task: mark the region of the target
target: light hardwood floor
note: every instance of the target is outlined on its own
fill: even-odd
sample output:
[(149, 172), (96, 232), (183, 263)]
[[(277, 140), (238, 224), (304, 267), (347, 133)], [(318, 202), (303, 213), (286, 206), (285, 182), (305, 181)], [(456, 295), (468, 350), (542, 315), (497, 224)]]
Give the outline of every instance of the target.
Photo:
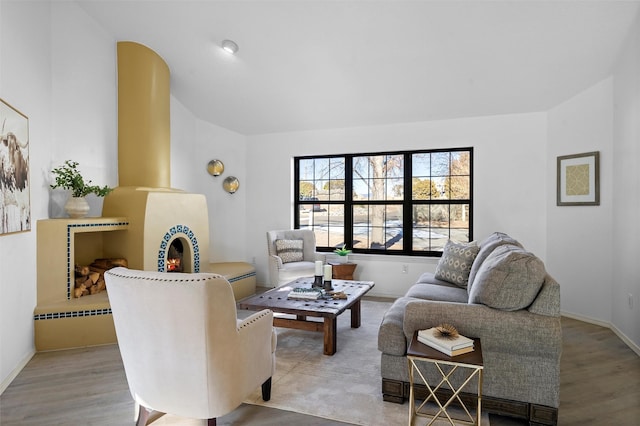
[[(0, 426), (26, 425), (122, 425), (133, 424), (133, 406), (116, 345), (37, 354), (0, 397)], [(640, 358), (631, 350), (609, 329), (563, 317), (563, 353), (561, 365), (561, 403), (559, 413), (559, 425), (607, 425), (640, 426)], [(279, 425), (336, 426), (346, 424), (290, 412), (243, 404), (239, 409), (219, 419), (218, 425), (274, 426)], [(521, 421), (490, 415), (491, 426), (511, 426), (527, 424)]]

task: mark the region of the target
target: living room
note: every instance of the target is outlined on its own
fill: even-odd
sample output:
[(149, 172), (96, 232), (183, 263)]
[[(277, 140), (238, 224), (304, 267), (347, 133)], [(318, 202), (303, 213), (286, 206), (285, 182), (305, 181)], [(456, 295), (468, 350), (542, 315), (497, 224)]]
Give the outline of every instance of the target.
[[(597, 51), (581, 64), (589, 80), (553, 104), (529, 109), (496, 110), (492, 113), (417, 118), (335, 123), (329, 127), (311, 121), (293, 129), (240, 132), (201, 118), (175, 96), (171, 96), (172, 187), (206, 195), (209, 205), (211, 261), (245, 261), (256, 265), (258, 284), (267, 284), (266, 231), (292, 227), (291, 166), (293, 156), (473, 146), (475, 159), (474, 239), (480, 239), (495, 231), (508, 232), (541, 258), (560, 285), (563, 315), (611, 328), (630, 348), (640, 355), (640, 280), (635, 263), (640, 256), (640, 232), (636, 217), (639, 203), (637, 138), (640, 133), (640, 21), (637, 2), (588, 2), (595, 8), (587, 12), (573, 5), (588, 16), (601, 14), (606, 30), (593, 28), (593, 40), (577, 44), (584, 52), (564, 48), (565, 55)], [(0, 7), (0, 97), (29, 117), (31, 231), (1, 236), (0, 363), (1, 390), (5, 389), (34, 354), (33, 310), (36, 298), (36, 221), (57, 215), (61, 201), (49, 190), (50, 170), (68, 159), (77, 160), (95, 182), (117, 186), (117, 89), (115, 45), (118, 38), (88, 12), (80, 2), (23, 2), (2, 0)], [(556, 205), (556, 157), (591, 151), (600, 151), (600, 206), (562, 207)], [(438, 258), (355, 255), (360, 280), (376, 279), (375, 296), (399, 297), (424, 271), (434, 271)], [(220, 181), (207, 174), (206, 163), (213, 158), (223, 159), (227, 171), (240, 179), (240, 190), (232, 195), (223, 191)], [(226, 60), (232, 71), (247, 68), (241, 53), (250, 46), (241, 46), (236, 60)], [(596, 46), (602, 34), (617, 34), (617, 45)], [(557, 72), (547, 68), (538, 70), (540, 74)], [(136, 41), (145, 42), (142, 28)], [(530, 81), (521, 81), (522, 87), (535, 84)], [(148, 46), (161, 52), (162, 46)], [(582, 73), (574, 79), (584, 81)]]

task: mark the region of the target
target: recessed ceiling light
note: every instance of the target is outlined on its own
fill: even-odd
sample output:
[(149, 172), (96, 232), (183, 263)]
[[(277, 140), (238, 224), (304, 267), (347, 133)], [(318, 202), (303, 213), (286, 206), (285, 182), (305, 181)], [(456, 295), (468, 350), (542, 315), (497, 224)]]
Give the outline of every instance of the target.
[(230, 40), (223, 40), (222, 43), (222, 48), (227, 52), (231, 54), (235, 54), (239, 49), (238, 45), (234, 42)]

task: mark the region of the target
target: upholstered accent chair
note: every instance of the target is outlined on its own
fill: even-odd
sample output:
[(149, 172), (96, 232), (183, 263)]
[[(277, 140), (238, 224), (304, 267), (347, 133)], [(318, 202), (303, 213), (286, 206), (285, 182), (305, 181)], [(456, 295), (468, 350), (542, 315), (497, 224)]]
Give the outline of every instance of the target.
[(292, 230), (276, 230), (267, 232), (269, 271), (270, 284), (274, 287), (281, 285), (301, 277), (312, 276), (315, 274), (315, 261), (318, 260), (324, 261), (324, 256), (320, 253), (316, 252), (316, 241), (314, 231), (307, 229), (294, 229)]
[(255, 313), (243, 320), (237, 320), (236, 305), (231, 286), (225, 278), (216, 274), (198, 273), (194, 274), (141, 271), (118, 267), (105, 272), (105, 278), (119, 346), (131, 394), (138, 408), (137, 425), (145, 425), (164, 413), (190, 418), (207, 419), (210, 426), (216, 424), (216, 418), (234, 410), (260, 385), (264, 401), (270, 399), (271, 379), (275, 369), (276, 335), (273, 326), (273, 314), (269, 309)]

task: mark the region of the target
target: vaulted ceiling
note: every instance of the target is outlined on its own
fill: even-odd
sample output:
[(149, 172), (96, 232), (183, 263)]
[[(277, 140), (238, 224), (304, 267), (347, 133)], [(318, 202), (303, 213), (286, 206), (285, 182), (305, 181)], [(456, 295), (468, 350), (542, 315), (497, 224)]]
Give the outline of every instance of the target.
[[(81, 7), (117, 40), (131, 40), (147, 45), (165, 59), (171, 70), (172, 93), (196, 117), (245, 135), (278, 132), (373, 125), (547, 110), (610, 75), (620, 49), (633, 24), (638, 25), (639, 1), (523, 1), (306, 1), (219, 1), (165, 0), (119, 1), (77, 0)], [(223, 39), (232, 39), (241, 47), (235, 56), (219, 48)]]

